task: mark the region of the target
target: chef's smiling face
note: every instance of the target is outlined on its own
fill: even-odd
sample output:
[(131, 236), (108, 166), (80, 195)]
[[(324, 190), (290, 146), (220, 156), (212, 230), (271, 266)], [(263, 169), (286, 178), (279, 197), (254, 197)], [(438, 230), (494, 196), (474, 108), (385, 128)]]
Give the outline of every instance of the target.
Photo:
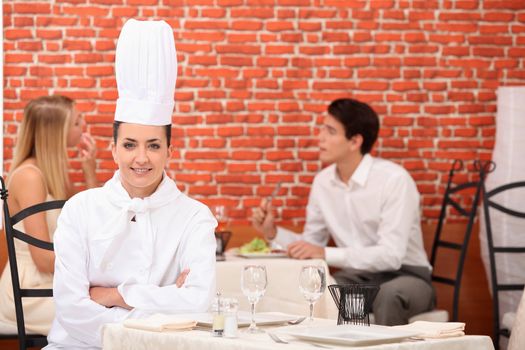
[(120, 171), (120, 176), (122, 184), (132, 198), (136, 197), (143, 198), (151, 195), (156, 189), (162, 179), (164, 169), (170, 157), (171, 149), (167, 144), (165, 126), (151, 126), (129, 123), (121, 123), (118, 129), (117, 143), (112, 145), (112, 151), (113, 157)]

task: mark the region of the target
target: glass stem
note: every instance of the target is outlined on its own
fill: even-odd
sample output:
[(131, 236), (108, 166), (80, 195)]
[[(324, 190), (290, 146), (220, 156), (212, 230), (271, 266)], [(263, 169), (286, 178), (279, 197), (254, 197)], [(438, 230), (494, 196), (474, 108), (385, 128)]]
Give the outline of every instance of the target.
[(313, 321), (313, 313), (314, 303), (310, 302), (309, 307), (310, 308), (309, 311), (309, 321)]
[(251, 323), (249, 328), (252, 329), (250, 330), (256, 329), (255, 316), (255, 303), (251, 303)]

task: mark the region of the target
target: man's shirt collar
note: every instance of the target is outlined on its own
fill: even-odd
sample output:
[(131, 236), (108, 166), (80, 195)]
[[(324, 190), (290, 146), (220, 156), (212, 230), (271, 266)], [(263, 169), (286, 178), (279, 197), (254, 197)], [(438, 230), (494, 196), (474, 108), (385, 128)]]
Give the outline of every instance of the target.
[(373, 157), (367, 153), (363, 157), (348, 182), (349, 183), (344, 184), (340, 178), (337, 172), (337, 167), (334, 163), (331, 182), (335, 185), (343, 185), (344, 187), (353, 188), (354, 184), (364, 187), (368, 178), (373, 162)]

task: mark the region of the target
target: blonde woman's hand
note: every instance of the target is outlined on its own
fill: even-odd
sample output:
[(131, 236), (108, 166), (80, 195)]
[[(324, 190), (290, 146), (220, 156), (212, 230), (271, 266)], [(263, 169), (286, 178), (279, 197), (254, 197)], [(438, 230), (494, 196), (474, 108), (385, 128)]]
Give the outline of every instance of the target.
[(88, 133), (83, 133), (80, 140), (79, 147), (81, 155), (81, 160), (82, 168), (86, 180), (86, 184), (88, 188), (97, 187), (96, 172), (96, 145), (95, 141), (92, 136)]
[(81, 158), (83, 163), (88, 162), (93, 162), (95, 161), (96, 151), (96, 145), (95, 141), (92, 136), (88, 133), (86, 132), (87, 133), (83, 133), (80, 140), (79, 147), (81, 154)]

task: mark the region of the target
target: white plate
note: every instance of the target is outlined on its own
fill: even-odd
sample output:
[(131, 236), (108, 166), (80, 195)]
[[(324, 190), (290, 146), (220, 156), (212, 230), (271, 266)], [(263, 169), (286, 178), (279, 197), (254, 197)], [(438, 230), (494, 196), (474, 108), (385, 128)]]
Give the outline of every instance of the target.
[(418, 332), (397, 329), (390, 327), (374, 325), (367, 326), (349, 325), (341, 325), (337, 326), (305, 327), (284, 328), (275, 332), (293, 336), (299, 339), (304, 340), (342, 345), (358, 346), (398, 342), (406, 338), (418, 335)]
[(274, 252), (266, 253), (256, 252), (244, 253), (240, 253), (239, 248), (233, 248), (226, 251), (225, 255), (228, 256), (234, 256), (251, 259), (257, 259), (278, 258), (287, 258), (288, 256), (286, 252), (285, 251), (281, 252)]
[(230, 256), (236, 256), (241, 258), (252, 259), (266, 259), (283, 258), (287, 258), (288, 256), (285, 251), (281, 252), (263, 253), (256, 252), (248, 253), (241, 253), (239, 252), (239, 248), (231, 248), (233, 249), (229, 249), (223, 254), (227, 257)]
[[(285, 314), (283, 313), (272, 312), (261, 313), (255, 313), (255, 319), (257, 326), (277, 325), (284, 324), (288, 322), (296, 319), (300, 317), (300, 316)], [(208, 327), (212, 327), (212, 315), (207, 313), (200, 314), (192, 314), (184, 315), (197, 321), (198, 326)], [(238, 314), (238, 326), (241, 327), (245, 326), (249, 326), (251, 321), (251, 316), (249, 312), (239, 311)]]
[(275, 252), (272, 252), (268, 253), (237, 253), (236, 255), (240, 257), (254, 259), (280, 258), (288, 257), (288, 255), (284, 252), (278, 252), (280, 253)]

